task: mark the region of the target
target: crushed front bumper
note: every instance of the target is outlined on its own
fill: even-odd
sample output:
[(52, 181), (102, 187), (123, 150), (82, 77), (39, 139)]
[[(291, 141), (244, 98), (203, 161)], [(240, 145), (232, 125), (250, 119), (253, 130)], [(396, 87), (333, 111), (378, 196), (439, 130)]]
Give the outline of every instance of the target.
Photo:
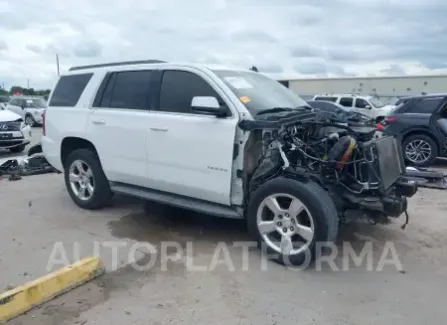
[(366, 193), (361, 195), (350, 193), (344, 193), (343, 197), (347, 205), (347, 209), (353, 209), (369, 214), (383, 215), (389, 217), (398, 217), (406, 211), (407, 207), (407, 198), (412, 197), (417, 192), (418, 188), (417, 183), (404, 177), (402, 177), (397, 181), (384, 193), (379, 195), (377, 194), (368, 194)]
[(5, 149), (9, 149), (23, 145), (28, 145), (31, 141), (31, 128), (27, 125), (21, 128), (17, 127), (16, 129), (9, 125), (2, 125), (2, 129), (0, 131), (0, 148)]

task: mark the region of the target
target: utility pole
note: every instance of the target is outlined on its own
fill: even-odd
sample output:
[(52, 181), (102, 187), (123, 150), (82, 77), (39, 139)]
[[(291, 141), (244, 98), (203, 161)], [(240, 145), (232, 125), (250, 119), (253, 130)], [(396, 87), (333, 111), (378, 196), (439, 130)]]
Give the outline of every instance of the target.
[(59, 58), (59, 57), (57, 53), (56, 54), (56, 58), (57, 72), (58, 77), (60, 74)]
[(30, 87), (30, 83), (28, 78), (27, 80), (27, 87), (29, 90)]

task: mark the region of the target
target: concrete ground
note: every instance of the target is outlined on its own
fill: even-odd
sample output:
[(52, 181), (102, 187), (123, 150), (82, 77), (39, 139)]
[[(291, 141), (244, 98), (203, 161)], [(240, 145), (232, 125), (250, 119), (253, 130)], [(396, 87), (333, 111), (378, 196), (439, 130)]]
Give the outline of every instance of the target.
[[(410, 201), (410, 223), (404, 231), (400, 229), (403, 217), (387, 225), (373, 225), (366, 223), (348, 224), (341, 229), (337, 246), (338, 252), (331, 267), (328, 263), (317, 264), (306, 270), (293, 270), (263, 259), (257, 249), (251, 247), (247, 252), (236, 244), (249, 241), (244, 223), (239, 221), (219, 219), (117, 196), (111, 207), (101, 211), (87, 211), (77, 208), (70, 199), (65, 189), (62, 175), (48, 174), (27, 177), (15, 182), (0, 179), (0, 195), (2, 206), (0, 217), (0, 291), (36, 278), (82, 257), (98, 253), (104, 261), (108, 271), (105, 275), (11, 321), (13, 325), (44, 324), (226, 324), (406, 324), (445, 324), (446, 315), (445, 300), (447, 269), (447, 191), (421, 189)], [(357, 264), (348, 256), (348, 247), (352, 247), (357, 254), (372, 247), (374, 253)], [(226, 263), (216, 264), (217, 256), (222, 260), (227, 256)], [(172, 258), (167, 264), (163, 254)]]

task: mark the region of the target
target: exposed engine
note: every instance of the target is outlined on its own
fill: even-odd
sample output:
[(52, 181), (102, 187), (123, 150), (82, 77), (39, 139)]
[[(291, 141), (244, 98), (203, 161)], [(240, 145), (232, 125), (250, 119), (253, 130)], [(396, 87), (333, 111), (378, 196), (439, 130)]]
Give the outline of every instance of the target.
[(267, 180), (282, 175), (314, 180), (327, 190), (332, 196), (342, 216), (351, 209), (371, 212), (374, 218), (381, 216), (399, 216), (406, 208), (406, 200), (401, 196), (412, 196), (417, 189), (400, 178), (406, 172), (399, 143), (394, 137), (375, 137), (376, 128), (367, 126), (353, 126), (333, 119), (322, 113), (305, 110), (278, 116), (272, 115), (261, 120), (241, 122), (241, 128), (247, 130), (262, 129), (263, 152), (257, 168), (251, 176), (248, 190), (252, 191)]

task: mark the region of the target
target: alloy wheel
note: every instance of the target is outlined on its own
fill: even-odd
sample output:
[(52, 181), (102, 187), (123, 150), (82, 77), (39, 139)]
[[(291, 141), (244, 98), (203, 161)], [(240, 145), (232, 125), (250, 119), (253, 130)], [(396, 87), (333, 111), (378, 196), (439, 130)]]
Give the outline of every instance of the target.
[(429, 159), (430, 159), (432, 151), (431, 147), (429, 143), (425, 141), (420, 139), (416, 139), (408, 143), (405, 149), (405, 154), (408, 160), (413, 163), (420, 164), (424, 163), (425, 162)]
[(95, 188), (94, 178), (90, 166), (81, 160), (75, 160), (71, 165), (69, 169), (69, 178), (70, 186), (74, 194), (81, 200), (85, 201), (90, 199), (93, 195)]
[(305, 205), (297, 198), (288, 194), (275, 194), (267, 197), (262, 201), (257, 211), (257, 226), (263, 240), (269, 248), (283, 255), (292, 255), (299, 254), (308, 249), (314, 239), (315, 233), (314, 219)]

